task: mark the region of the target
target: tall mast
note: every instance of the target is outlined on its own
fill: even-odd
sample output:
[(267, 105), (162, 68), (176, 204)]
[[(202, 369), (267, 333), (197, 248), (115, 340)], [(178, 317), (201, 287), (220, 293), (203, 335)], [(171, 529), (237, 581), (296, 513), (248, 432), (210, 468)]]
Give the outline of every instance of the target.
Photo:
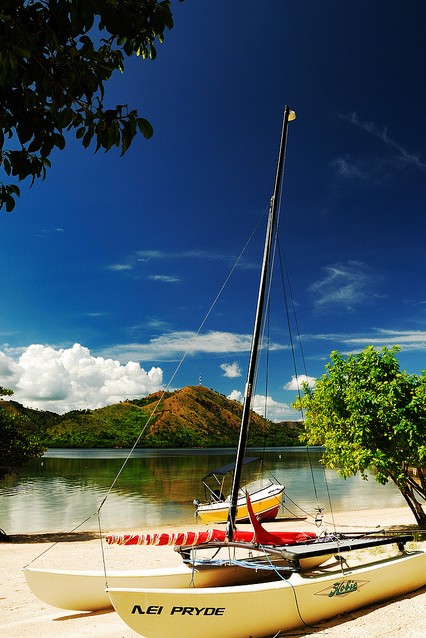
[(283, 120), (280, 145), (275, 180), (273, 193), (270, 202), (262, 266), (259, 287), (258, 297), (247, 377), (236, 459), (226, 530), (226, 540), (231, 541), (234, 533), (237, 508), (237, 504), (248, 434), (248, 429), (251, 406), (252, 392), (256, 369), (264, 308), (268, 273), (269, 269), (274, 231), (276, 224), (278, 204), (278, 195), (284, 167), (285, 152), (287, 139), (288, 122), (296, 118), (296, 114), (285, 105)]

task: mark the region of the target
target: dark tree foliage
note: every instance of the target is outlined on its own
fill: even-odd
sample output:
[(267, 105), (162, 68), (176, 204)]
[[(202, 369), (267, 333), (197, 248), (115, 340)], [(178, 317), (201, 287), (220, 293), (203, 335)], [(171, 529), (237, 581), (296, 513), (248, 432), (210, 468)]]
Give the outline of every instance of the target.
[[(36, 438), (30, 433), (29, 420), (27, 417), (10, 411), (0, 407), (0, 480), (4, 479), (7, 475), (16, 473), (32, 458), (42, 455), (43, 449)], [(14, 394), (11, 390), (0, 387), (0, 396), (9, 395)]]
[(0, 182), (0, 206), (11, 212), (21, 191), (15, 182), (30, 178), (32, 185), (37, 178), (44, 179), (50, 164), (49, 156), (54, 148), (62, 150), (65, 146), (64, 132), (73, 130), (86, 149), (93, 141), (96, 151), (101, 148), (107, 151), (114, 146), (121, 149), (121, 155), (126, 152), (138, 131), (149, 139), (153, 133), (150, 123), (126, 105), (119, 104), (112, 108), (104, 107), (104, 86), (115, 70), (123, 72), (125, 57), (134, 55), (152, 59), (156, 57), (156, 42), (163, 43), (164, 31), (173, 27), (170, 0), (0, 0), (0, 165), (7, 183)]

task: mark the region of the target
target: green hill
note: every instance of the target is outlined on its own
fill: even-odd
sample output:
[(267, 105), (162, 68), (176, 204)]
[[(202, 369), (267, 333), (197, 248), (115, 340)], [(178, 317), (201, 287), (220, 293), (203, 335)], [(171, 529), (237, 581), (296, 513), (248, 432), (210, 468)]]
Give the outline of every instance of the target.
[[(207, 447), (233, 447), (237, 445), (242, 408), (241, 404), (203, 386), (189, 386), (173, 392), (152, 394), (142, 399), (129, 400), (99, 409), (74, 411), (61, 415), (27, 408), (14, 401), (1, 401), (2, 406), (27, 416), (30, 422), (31, 431), (38, 436), (44, 447), (99, 448), (131, 447), (147, 423), (147, 428), (140, 440), (138, 447), (202, 448)], [(252, 412), (250, 423), (248, 445), (252, 447), (259, 446), (282, 446), (297, 445), (302, 427), (300, 423), (289, 421), (273, 423)]]

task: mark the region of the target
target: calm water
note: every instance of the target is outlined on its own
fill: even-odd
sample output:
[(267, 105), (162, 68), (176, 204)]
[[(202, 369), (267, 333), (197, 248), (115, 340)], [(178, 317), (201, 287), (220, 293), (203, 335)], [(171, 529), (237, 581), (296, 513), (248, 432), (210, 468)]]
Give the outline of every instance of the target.
[[(80, 529), (97, 529), (98, 523), (95, 514), (106, 496), (128, 453), (124, 450), (52, 450), (42, 458), (31, 462), (19, 479), (0, 482), (0, 526), (9, 534), (56, 531), (70, 531), (91, 516)], [(194, 523), (193, 498), (203, 499), (201, 478), (214, 468), (234, 460), (234, 452), (230, 450), (137, 450), (125, 466), (101, 510), (102, 529), (123, 529), (154, 524), (159, 526), (175, 522)], [(292, 501), (312, 515), (318, 502), (329, 513), (329, 496), (334, 511), (388, 507), (404, 505), (403, 498), (393, 485), (381, 486), (371, 477), (369, 481), (363, 481), (359, 476), (346, 480), (340, 479), (335, 471), (324, 471), (319, 462), (321, 454), (318, 450), (307, 453), (305, 449), (275, 449), (262, 453), (267, 468), (286, 488), (286, 508), (281, 515), (302, 514)]]

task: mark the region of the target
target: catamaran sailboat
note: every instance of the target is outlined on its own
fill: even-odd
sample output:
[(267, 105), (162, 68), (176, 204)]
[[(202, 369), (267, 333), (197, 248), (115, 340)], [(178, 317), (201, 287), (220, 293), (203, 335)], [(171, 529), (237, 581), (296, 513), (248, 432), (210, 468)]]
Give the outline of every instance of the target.
[[(110, 536), (107, 542), (125, 544), (173, 544), (182, 555), (182, 564), (177, 567), (136, 571), (104, 572), (46, 570), (28, 566), (23, 570), (29, 586), (39, 598), (50, 604), (68, 609), (93, 610), (105, 608), (112, 604), (125, 623), (140, 635), (149, 638), (162, 638), (169, 635), (210, 638), (241, 638), (248, 636), (259, 638), (286, 631), (412, 591), (426, 584), (426, 551), (407, 551), (406, 546), (413, 538), (407, 534), (341, 534), (336, 531), (327, 535), (305, 534), (267, 531), (257, 519), (249, 492), (245, 493), (248, 514), (253, 528), (253, 532), (241, 532), (236, 525), (252, 397), (273, 243), (277, 224), (277, 208), (282, 177), (288, 124), (296, 115), (286, 106), (284, 113), (279, 156), (273, 195), (270, 206), (243, 410), (231, 492), (228, 505), (226, 529), (177, 534), (143, 534)], [(360, 565), (348, 566), (348, 556), (358, 549), (396, 544), (397, 551), (393, 557), (376, 559)]]
[[(217, 551), (224, 548), (229, 552), (242, 546), (260, 549), (267, 542), (267, 555), (278, 559), (277, 564), (270, 562), (275, 577), (267, 582), (258, 577), (250, 584), (217, 585), (205, 588), (107, 587), (107, 591), (118, 614), (129, 627), (145, 638), (163, 638), (170, 635), (184, 636), (188, 638), (242, 638), (246, 636), (261, 638), (300, 627), (412, 591), (426, 584), (426, 551), (406, 551), (405, 544), (413, 538), (408, 535), (349, 538), (336, 534), (329, 538), (308, 539), (290, 546), (283, 545), (279, 538), (265, 531), (257, 521), (250, 506), (250, 495), (246, 495), (252, 523), (259, 535), (249, 542), (239, 542), (236, 524), (242, 469), (244, 462), (251, 405), (267, 288), (270, 272), (273, 242), (276, 234), (279, 194), (283, 171), (288, 124), (296, 115), (286, 106), (284, 114), (278, 163), (269, 213), (258, 298), (239, 439), (227, 520), (225, 539), (204, 544), (182, 552), (184, 559), (193, 569), (215, 567), (216, 557), (201, 561), (197, 558), (200, 549), (212, 548)], [(397, 545), (397, 553), (389, 558), (372, 560), (365, 564), (349, 567), (344, 558), (346, 552), (352, 552), (357, 549), (393, 543)], [(254, 559), (241, 568), (261, 573), (264, 561), (258, 562)], [(315, 558), (320, 561), (310, 569), (303, 571), (302, 561)], [(321, 560), (334, 555), (338, 558), (323, 564)]]

